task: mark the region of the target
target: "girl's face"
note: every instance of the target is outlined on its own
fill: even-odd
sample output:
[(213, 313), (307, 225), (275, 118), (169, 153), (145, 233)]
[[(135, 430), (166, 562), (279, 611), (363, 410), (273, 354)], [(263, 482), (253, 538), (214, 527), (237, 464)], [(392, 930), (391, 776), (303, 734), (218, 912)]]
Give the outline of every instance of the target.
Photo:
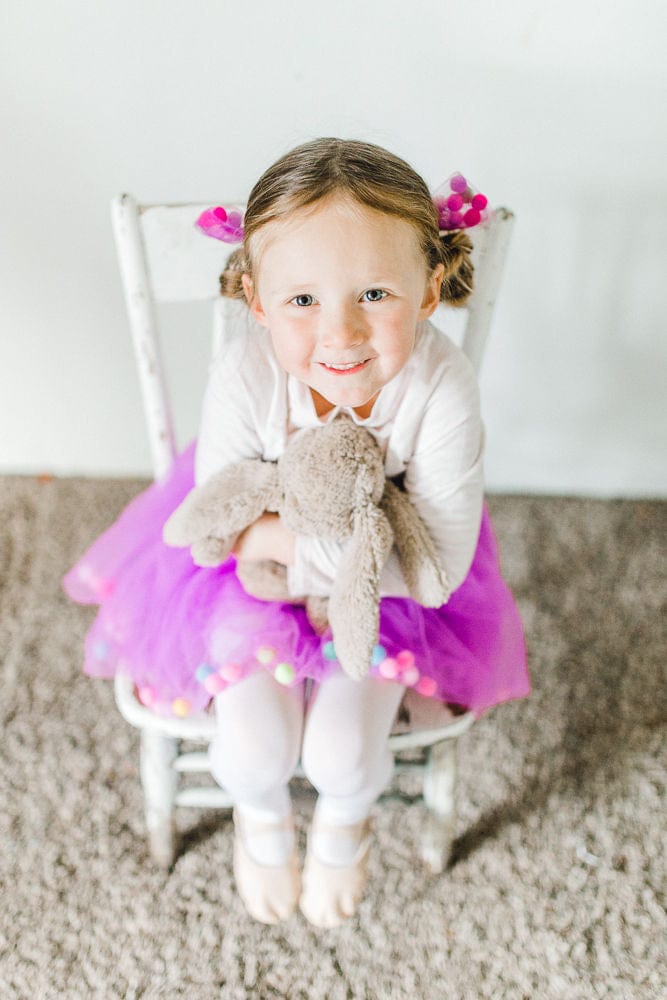
[(269, 329), (276, 356), (283, 369), (310, 387), (318, 413), (323, 413), (333, 405), (349, 406), (367, 417), (380, 390), (403, 368), (414, 348), (417, 322), (430, 316), (438, 304), (443, 265), (430, 274), (413, 226), (404, 220), (360, 205), (348, 196), (337, 195), (295, 213), (290, 219), (267, 224), (254, 236), (255, 280), (243, 275), (244, 290), (254, 317)]

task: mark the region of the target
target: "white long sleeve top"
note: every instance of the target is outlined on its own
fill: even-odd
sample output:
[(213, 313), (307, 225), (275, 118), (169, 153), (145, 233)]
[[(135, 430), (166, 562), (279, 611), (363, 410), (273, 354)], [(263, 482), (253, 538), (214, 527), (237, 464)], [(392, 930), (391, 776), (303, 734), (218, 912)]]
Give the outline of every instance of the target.
[[(383, 451), (387, 477), (404, 474), (404, 486), (434, 540), (452, 591), (463, 582), (473, 558), (480, 527), (483, 497), (482, 453), (483, 439), (477, 380), (469, 361), (455, 344), (428, 321), (418, 325), (415, 349), (405, 366), (380, 392), (369, 418), (362, 419), (348, 407), (336, 407), (322, 418), (317, 415), (309, 388), (279, 367), (268, 331), (256, 323), (244, 308), (245, 317), (227, 332), (210, 367), (196, 452), (195, 479), (199, 485), (228, 464), (245, 458), (278, 459), (293, 433), (329, 422), (342, 412), (375, 435)], [(300, 534), (296, 540), (294, 564), (287, 569), (290, 594), (328, 595), (342, 549), (340, 543)], [(382, 596), (409, 596), (395, 551), (391, 553), (380, 582)]]

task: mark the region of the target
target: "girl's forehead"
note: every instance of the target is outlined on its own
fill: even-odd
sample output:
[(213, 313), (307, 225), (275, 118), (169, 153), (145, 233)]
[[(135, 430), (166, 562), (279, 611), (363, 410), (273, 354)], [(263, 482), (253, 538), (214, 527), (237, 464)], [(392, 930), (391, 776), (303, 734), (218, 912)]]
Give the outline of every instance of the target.
[(417, 228), (406, 219), (369, 207), (344, 194), (335, 194), (310, 205), (296, 209), (262, 227), (251, 239), (251, 252), (256, 267), (263, 261), (269, 264), (280, 261), (284, 263), (293, 255), (297, 257), (304, 252), (311, 251), (320, 254), (344, 252), (346, 245), (356, 257), (370, 256), (388, 259), (423, 258)]

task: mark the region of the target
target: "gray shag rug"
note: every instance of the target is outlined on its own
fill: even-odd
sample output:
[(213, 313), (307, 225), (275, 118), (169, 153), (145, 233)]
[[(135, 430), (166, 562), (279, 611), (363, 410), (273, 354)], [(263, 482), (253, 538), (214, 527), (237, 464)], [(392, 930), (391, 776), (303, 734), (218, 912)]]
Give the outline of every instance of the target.
[[(667, 503), (493, 496), (490, 501), (507, 576), (524, 616), (534, 691), (529, 699), (500, 707), (483, 718), (461, 741), (458, 834), (452, 866), (441, 876), (428, 875), (416, 858), (423, 805), (409, 800), (412, 778), (398, 779), (404, 796), (376, 806), (369, 888), (357, 917), (338, 930), (317, 931), (298, 914), (282, 925), (267, 928), (249, 918), (235, 892), (231, 867), (232, 829), (229, 813), (182, 811), (178, 816), (184, 844), (171, 873), (158, 870), (147, 854), (138, 772), (138, 737), (115, 710), (111, 683), (81, 676), (82, 642), (94, 610), (70, 604), (59, 589), (61, 575), (143, 484), (136, 481), (0, 478), (0, 735), (0, 998), (41, 998), (288, 998), (292, 1000), (415, 1000), (662, 998), (667, 995), (665, 887), (665, 716)], [(297, 802), (301, 847), (313, 799), (302, 794)]]

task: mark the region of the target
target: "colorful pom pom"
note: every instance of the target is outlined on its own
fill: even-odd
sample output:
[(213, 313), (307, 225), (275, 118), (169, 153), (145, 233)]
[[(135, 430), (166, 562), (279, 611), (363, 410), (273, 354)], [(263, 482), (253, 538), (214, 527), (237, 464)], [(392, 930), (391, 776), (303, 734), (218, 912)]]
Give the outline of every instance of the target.
[(240, 679), (242, 675), (242, 669), (240, 665), (235, 663), (228, 663), (221, 667), (218, 672), (221, 677), (228, 683), (234, 683)]
[(484, 221), (489, 217), (488, 200), (485, 195), (475, 191), (462, 174), (456, 172), (436, 190), (433, 196), (433, 201), (438, 213), (439, 228), (442, 232), (472, 228)]
[(171, 709), (173, 715), (182, 718), (188, 715), (191, 710), (191, 704), (186, 698), (177, 698), (172, 702)]
[(416, 685), (420, 678), (420, 671), (414, 666), (410, 666), (401, 672), (400, 677), (400, 682), (406, 686), (409, 687)]
[(371, 664), (374, 666), (378, 666), (387, 656), (387, 651), (382, 645), (378, 644), (374, 646), (371, 658)]
[(215, 695), (221, 692), (227, 686), (225, 680), (217, 673), (212, 673), (203, 682), (204, 687), (209, 694)]
[(274, 672), (274, 677), (280, 684), (287, 685), (291, 684), (295, 676), (295, 670), (293, 666), (285, 661), (277, 665)]
[(105, 640), (97, 640), (93, 646), (93, 654), (97, 660), (105, 660), (110, 651), (110, 646)]
[(236, 210), (228, 212), (221, 205), (202, 212), (194, 224), (203, 234), (227, 243), (238, 243), (243, 241), (244, 234), (242, 214)]
[(100, 579), (96, 585), (96, 591), (101, 600), (106, 600), (114, 594), (115, 586), (115, 582), (107, 579)]
[(325, 659), (333, 661), (337, 659), (334, 643), (332, 641), (328, 641), (323, 645), (322, 650), (323, 655)]
[(113, 594), (115, 587), (114, 581), (100, 578), (91, 566), (87, 564), (82, 564), (77, 571), (77, 575), (81, 581), (89, 587), (99, 599), (105, 600)]
[(152, 687), (147, 685), (139, 688), (138, 691), (139, 700), (147, 707), (151, 708), (156, 704), (157, 698), (157, 691)]
[(403, 650), (397, 654), (396, 659), (401, 669), (406, 669), (414, 666), (415, 662), (415, 657), (412, 651), (408, 650)]
[(378, 671), (380, 675), (387, 679), (395, 679), (398, 675), (400, 671), (399, 665), (396, 659), (388, 657), (378, 666)]
[(267, 646), (260, 646), (255, 654), (256, 658), (261, 664), (266, 665), (272, 662), (276, 656), (276, 651), (273, 647)]
[(197, 668), (195, 672), (195, 677), (201, 684), (205, 683), (207, 677), (216, 672), (213, 667), (206, 663), (201, 663)]
[(426, 697), (431, 697), (437, 692), (437, 686), (436, 682), (432, 677), (422, 676), (415, 685), (415, 690), (420, 694)]

